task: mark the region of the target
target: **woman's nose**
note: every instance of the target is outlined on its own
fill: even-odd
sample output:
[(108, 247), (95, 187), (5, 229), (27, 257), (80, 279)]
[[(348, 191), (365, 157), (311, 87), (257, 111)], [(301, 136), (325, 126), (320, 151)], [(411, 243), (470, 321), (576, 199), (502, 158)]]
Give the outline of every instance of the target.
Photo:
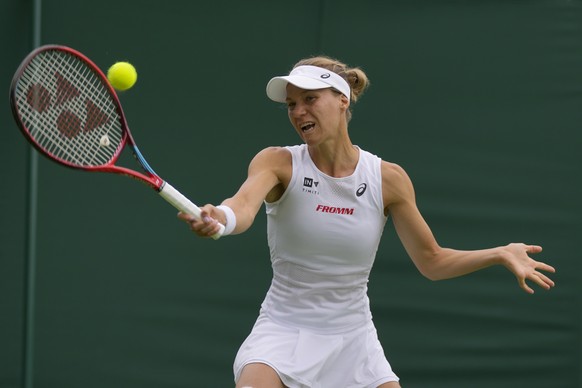
[(295, 117), (299, 117), (305, 114), (306, 111), (305, 106), (304, 104), (298, 103), (293, 107), (292, 114)]

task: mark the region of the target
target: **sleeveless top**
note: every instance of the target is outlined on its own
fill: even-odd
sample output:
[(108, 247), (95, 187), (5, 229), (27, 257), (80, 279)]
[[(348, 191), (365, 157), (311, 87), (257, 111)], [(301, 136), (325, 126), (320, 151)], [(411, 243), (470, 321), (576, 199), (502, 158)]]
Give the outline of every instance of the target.
[(381, 158), (359, 148), (359, 161), (352, 175), (340, 178), (335, 178), (321, 172), (312, 161), (307, 146), (303, 145), (287, 147), (292, 155), (293, 172), (289, 185), (280, 199), (272, 203), (266, 203), (268, 238), (273, 274), (272, 283), (261, 306), (262, 312), (279, 324), (326, 333), (341, 333), (365, 325), (372, 320), (367, 293), (367, 283), (387, 217), (385, 216), (382, 195)]

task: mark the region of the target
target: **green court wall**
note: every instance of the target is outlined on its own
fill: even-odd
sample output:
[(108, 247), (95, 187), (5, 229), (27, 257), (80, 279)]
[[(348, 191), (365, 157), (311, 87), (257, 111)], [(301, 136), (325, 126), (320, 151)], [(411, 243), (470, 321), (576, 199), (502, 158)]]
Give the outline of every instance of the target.
[[(555, 290), (526, 295), (509, 272), (496, 266), (462, 278), (432, 282), (419, 275), (388, 222), (369, 284), (372, 313), (388, 358), (405, 388), (473, 387), (582, 388), (582, 261), (580, 256), (582, 176), (582, 4), (579, 0), (501, 1), (420, 1), (269, 1), (41, 0), (41, 44), (63, 44), (80, 50), (104, 69), (118, 60), (129, 60), (140, 72), (136, 87), (119, 95), (135, 139), (154, 170), (197, 203), (218, 203), (235, 192), (245, 176), (248, 162), (262, 147), (300, 142), (287, 120), (285, 109), (267, 99), (263, 90), (271, 76), (286, 73), (299, 58), (324, 53), (365, 69), (372, 85), (355, 107), (350, 132), (355, 144), (405, 168), (415, 184), (418, 204), (441, 245), (463, 249), (493, 247), (514, 241), (543, 245), (539, 258), (557, 267)], [(27, 252), (34, 247), (36, 266), (31, 380), (35, 388), (169, 387), (233, 387), (232, 364), (236, 351), (250, 330), (271, 280), (263, 209), (249, 232), (217, 241), (197, 239), (176, 217), (176, 211), (145, 186), (123, 177), (80, 172), (60, 167), (40, 156), (34, 194), (37, 199), (36, 222), (30, 221), (29, 148), (12, 119), (7, 96), (13, 72), (33, 45), (33, 1), (6, 0), (0, 1), (1, 41), (0, 90), (5, 90), (6, 102), (0, 105), (2, 189), (0, 207), (0, 388), (23, 387)], [(31, 242), (28, 231), (37, 231)]]

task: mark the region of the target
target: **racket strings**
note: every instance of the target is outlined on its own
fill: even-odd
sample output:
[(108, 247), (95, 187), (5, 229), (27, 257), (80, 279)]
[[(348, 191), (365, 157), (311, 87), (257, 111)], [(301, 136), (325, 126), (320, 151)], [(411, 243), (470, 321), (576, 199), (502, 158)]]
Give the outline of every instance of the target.
[(40, 52), (25, 68), (16, 88), (16, 104), (20, 117), (30, 136), (37, 145), (53, 156), (68, 163), (84, 167), (104, 165), (112, 160), (118, 154), (123, 137), (123, 130), (121, 120), (110, 92), (99, 75), (80, 59), (69, 53), (53, 50)]

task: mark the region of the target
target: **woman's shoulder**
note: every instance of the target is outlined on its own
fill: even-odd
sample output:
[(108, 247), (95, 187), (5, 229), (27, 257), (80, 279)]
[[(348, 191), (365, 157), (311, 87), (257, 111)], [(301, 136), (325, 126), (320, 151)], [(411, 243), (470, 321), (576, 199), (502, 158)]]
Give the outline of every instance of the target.
[(389, 184), (391, 186), (405, 184), (410, 180), (406, 172), (403, 167), (396, 163), (384, 160), (384, 159), (374, 153), (358, 147), (363, 155), (370, 159), (379, 160), (380, 164), (381, 173), (382, 179), (384, 185)]
[(287, 147), (275, 146), (269, 146), (258, 152), (252, 160), (249, 169), (263, 171), (273, 171), (280, 179), (284, 179), (288, 175), (290, 170), (292, 167), (292, 156), (290, 151)]
[(270, 191), (264, 199), (268, 202), (275, 202), (280, 198), (288, 186), (292, 176), (292, 156), (290, 151), (287, 147), (271, 146), (261, 150), (253, 159), (249, 167), (249, 175), (254, 175), (259, 176), (264, 174), (274, 176), (278, 182)]
[(259, 151), (256, 155), (254, 159), (267, 160), (265, 161), (277, 162), (277, 161), (281, 162), (290, 161), (291, 159), (291, 151), (289, 147), (279, 146), (269, 146)]
[(381, 165), (381, 169), (384, 194), (394, 199), (403, 196), (409, 195), (413, 190), (412, 182), (405, 169), (398, 164), (382, 160)]
[(399, 164), (382, 160), (381, 163), (382, 177), (388, 179), (401, 179), (407, 175), (406, 171)]

